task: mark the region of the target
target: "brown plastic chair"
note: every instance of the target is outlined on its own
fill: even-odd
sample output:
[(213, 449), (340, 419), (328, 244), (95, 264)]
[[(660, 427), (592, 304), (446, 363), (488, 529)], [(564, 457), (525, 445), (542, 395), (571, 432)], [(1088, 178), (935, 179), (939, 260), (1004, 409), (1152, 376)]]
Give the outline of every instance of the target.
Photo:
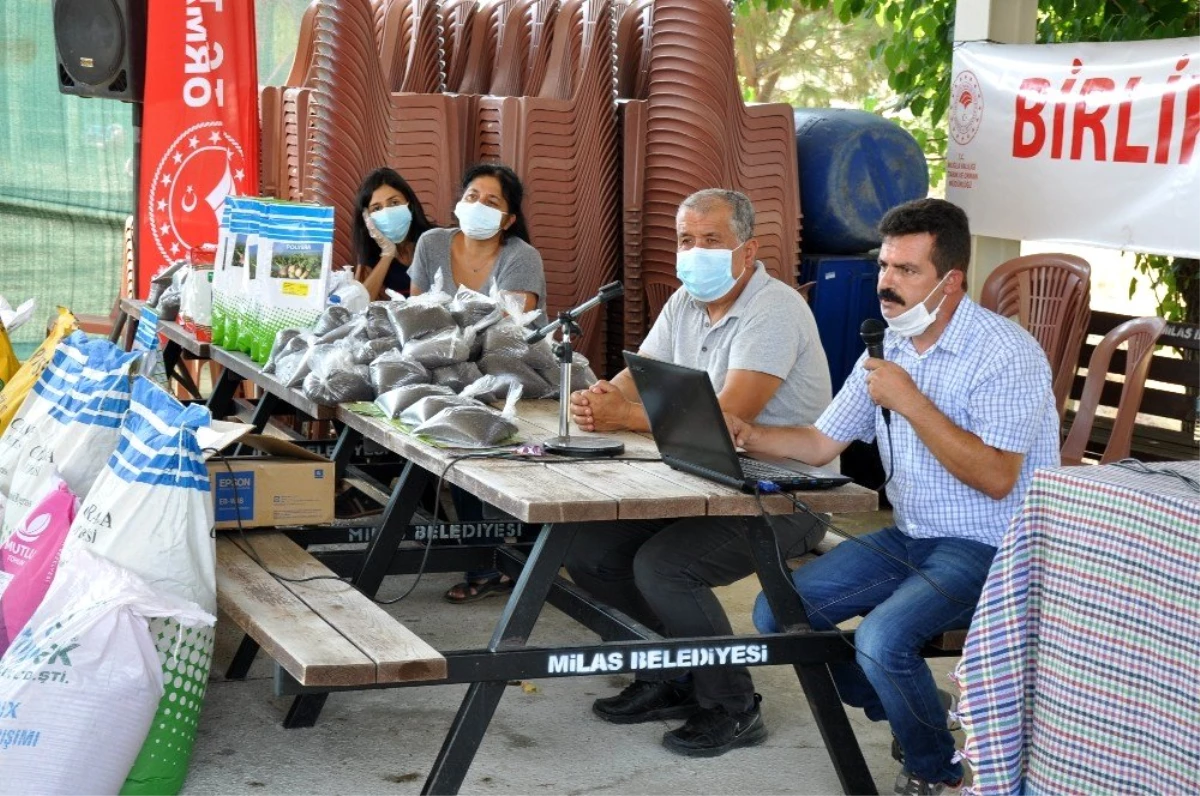
[(1064, 467), (1081, 464), (1108, 374), (1113, 352), (1123, 344), (1127, 344), (1125, 373), (1115, 419), (1106, 445), (1100, 460), (1101, 464), (1119, 460), (1129, 455), (1134, 424), (1141, 401), (1156, 342), (1167, 325), (1164, 319), (1153, 317), (1142, 317), (1129, 320), (1107, 333), (1092, 353), (1088, 365), (1088, 371), (1073, 423), (1061, 450), (1061, 459)]
[(988, 276), (982, 288), (980, 304), (985, 308), (1015, 320), (1034, 336), (1043, 347), (1052, 368), (1053, 388), (1060, 420), (1064, 414), (1066, 402), (1075, 374), (1090, 318), (1090, 265), (1084, 259), (1068, 254), (1048, 253), (1017, 257), (1002, 264)]

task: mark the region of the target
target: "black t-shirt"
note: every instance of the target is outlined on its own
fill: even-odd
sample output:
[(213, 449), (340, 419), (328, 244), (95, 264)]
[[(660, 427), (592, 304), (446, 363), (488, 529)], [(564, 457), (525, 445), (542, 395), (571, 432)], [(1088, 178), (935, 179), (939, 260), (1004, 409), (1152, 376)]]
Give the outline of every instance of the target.
[(408, 265), (396, 260), (391, 264), (385, 277), (384, 286), (385, 288), (402, 294), (406, 296), (410, 294), (410, 285), (411, 281), (408, 272)]

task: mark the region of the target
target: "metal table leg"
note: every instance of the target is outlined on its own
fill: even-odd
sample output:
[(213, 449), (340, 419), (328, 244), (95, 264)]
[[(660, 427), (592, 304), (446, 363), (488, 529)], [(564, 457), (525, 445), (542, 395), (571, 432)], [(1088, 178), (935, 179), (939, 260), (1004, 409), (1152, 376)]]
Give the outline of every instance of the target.
[[(826, 664), (793, 665), (845, 794), (876, 794), (877, 790)], [(790, 633), (812, 630), (807, 614), (786, 570), (773, 529), (763, 516), (747, 518), (747, 534), (764, 594), (782, 631)]]
[(233, 413), (233, 396), (238, 386), (244, 379), (229, 368), (222, 368), (221, 373), (206, 403), (214, 419), (227, 417)]
[[(555, 532), (550, 525), (545, 525), (531, 551), (488, 646), (489, 651), (496, 651), (502, 647), (524, 646), (542, 608), (575, 534), (569, 526)], [(508, 681), (502, 679), (473, 683), (469, 688), (422, 790), (422, 794), (457, 794), (483, 738), (506, 687)]]

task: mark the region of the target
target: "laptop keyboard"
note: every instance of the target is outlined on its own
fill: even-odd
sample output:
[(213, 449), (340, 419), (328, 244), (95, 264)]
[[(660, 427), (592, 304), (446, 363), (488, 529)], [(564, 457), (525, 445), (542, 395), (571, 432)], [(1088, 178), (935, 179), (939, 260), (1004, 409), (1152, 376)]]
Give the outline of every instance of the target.
[(782, 481), (790, 482), (807, 480), (803, 475), (777, 467), (768, 463), (742, 456), (738, 456), (745, 477), (757, 480)]

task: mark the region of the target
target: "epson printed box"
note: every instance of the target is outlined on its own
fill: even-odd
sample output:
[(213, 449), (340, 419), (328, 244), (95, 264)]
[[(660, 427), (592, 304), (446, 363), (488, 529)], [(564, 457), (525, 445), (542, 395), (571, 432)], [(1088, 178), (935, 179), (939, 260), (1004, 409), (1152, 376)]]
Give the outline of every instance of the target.
[(320, 524), (332, 521), (334, 514), (335, 472), (333, 463), (328, 459), (284, 440), (269, 436), (246, 434), (238, 439), (239, 443), (265, 454), (260, 456), (211, 456), (207, 461), (214, 507), (215, 528), (220, 529), (238, 528), (239, 519), (242, 528)]

